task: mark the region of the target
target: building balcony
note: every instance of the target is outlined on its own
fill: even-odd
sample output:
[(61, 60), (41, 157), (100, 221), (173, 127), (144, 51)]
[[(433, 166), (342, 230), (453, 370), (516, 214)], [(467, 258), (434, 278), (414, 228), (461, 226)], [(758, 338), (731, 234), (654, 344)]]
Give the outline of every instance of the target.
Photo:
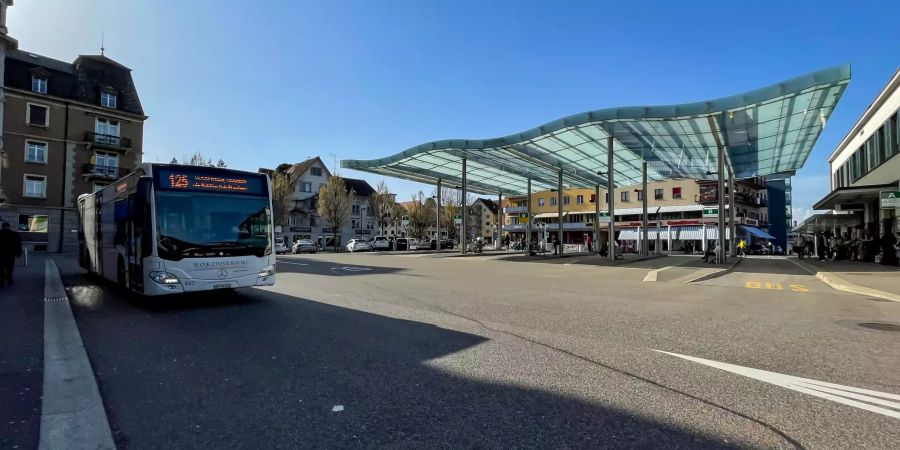
[(132, 142), (130, 138), (116, 136), (92, 132), (85, 132), (85, 140), (89, 147), (101, 148), (110, 150), (125, 151), (129, 150), (132, 146)]
[(89, 179), (100, 180), (117, 180), (130, 172), (130, 169), (120, 167), (103, 165), (90, 164), (86, 164), (83, 168), (82, 175)]
[(506, 214), (513, 214), (526, 213), (527, 211), (527, 207), (523, 206), (518, 206), (514, 207), (509, 207), (503, 208), (503, 213)]

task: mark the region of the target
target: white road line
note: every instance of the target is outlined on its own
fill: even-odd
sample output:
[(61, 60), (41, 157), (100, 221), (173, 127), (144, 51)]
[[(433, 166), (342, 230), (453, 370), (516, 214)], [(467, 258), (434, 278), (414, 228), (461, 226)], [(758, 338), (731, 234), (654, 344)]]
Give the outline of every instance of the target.
[[(894, 418), (900, 419), (900, 402), (890, 400), (900, 400), (900, 395), (887, 393), (787, 375), (684, 355), (659, 350), (655, 351), (730, 372), (835, 402)], [(874, 405), (881, 405), (885, 408)]]
[(90, 364), (57, 267), (53, 260), (47, 260), (45, 265), (44, 306), (44, 365), (39, 450), (67, 448), (116, 449), (93, 371)]
[(306, 263), (303, 263), (287, 261), (282, 261), (280, 260), (276, 263), (287, 264), (302, 266), (307, 266), (310, 264)]

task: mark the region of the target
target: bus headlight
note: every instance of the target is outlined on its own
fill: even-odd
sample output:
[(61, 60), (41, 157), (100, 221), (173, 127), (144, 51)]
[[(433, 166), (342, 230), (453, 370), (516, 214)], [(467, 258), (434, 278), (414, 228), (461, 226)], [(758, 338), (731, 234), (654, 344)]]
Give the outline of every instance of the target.
[(259, 277), (266, 277), (271, 276), (275, 274), (275, 269), (274, 265), (268, 265), (259, 272)]
[(166, 272), (150, 272), (149, 276), (151, 279), (160, 284), (179, 284), (180, 282), (179, 278), (173, 274)]

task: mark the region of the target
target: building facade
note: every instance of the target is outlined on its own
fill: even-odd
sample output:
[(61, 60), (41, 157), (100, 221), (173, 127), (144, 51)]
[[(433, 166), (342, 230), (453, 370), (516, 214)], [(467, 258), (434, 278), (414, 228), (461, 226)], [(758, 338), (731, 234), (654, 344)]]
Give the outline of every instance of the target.
[(132, 171), (142, 160), (143, 124), (146, 118), (129, 69), (104, 55), (80, 55), (71, 64), (14, 48), (6, 51), (3, 74), (3, 121), (2, 190), (5, 201), (0, 208), (0, 218), (18, 229), (26, 246), (38, 251), (73, 251), (77, 245), (75, 234), (78, 227), (74, 205), (79, 195), (93, 192)]
[(812, 231), (829, 231), (854, 235), (865, 231), (874, 236), (879, 236), (887, 230), (894, 232), (900, 231), (898, 220), (900, 209), (893, 207), (881, 207), (880, 192), (900, 191), (900, 123), (900, 70), (897, 70), (886, 85), (849, 131), (828, 159), (830, 172), (831, 192), (813, 206), (817, 210), (835, 210), (846, 215), (841, 222), (822, 221), (835, 224), (832, 229), (818, 229)]
[[(332, 173), (318, 156), (298, 163), (279, 166), (288, 176), (291, 192), (288, 208), (284, 223), (276, 223), (276, 236), (284, 238), (291, 243), (301, 239), (308, 239), (321, 242), (332, 235), (332, 229), (318, 213), (319, 190), (329, 183)], [(343, 178), (348, 189), (355, 193), (349, 216), (338, 234), (342, 242), (355, 238), (359, 239), (368, 238), (377, 233), (377, 225), (371, 205), (371, 201), (374, 190), (365, 180)], [(262, 173), (272, 174), (273, 169), (258, 169)]]

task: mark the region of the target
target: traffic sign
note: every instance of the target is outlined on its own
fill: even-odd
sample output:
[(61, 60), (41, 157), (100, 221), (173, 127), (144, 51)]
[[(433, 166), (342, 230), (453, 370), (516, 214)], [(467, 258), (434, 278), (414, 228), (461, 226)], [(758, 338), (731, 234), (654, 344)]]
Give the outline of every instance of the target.
[(600, 212), (600, 213), (599, 212), (597, 222), (600, 223), (609, 223), (610, 221), (609, 211)]
[(702, 213), (703, 218), (710, 217), (718, 217), (719, 213), (719, 209), (716, 207), (704, 207)]
[(881, 208), (884, 209), (900, 208), (900, 191), (880, 191), (880, 198)]

